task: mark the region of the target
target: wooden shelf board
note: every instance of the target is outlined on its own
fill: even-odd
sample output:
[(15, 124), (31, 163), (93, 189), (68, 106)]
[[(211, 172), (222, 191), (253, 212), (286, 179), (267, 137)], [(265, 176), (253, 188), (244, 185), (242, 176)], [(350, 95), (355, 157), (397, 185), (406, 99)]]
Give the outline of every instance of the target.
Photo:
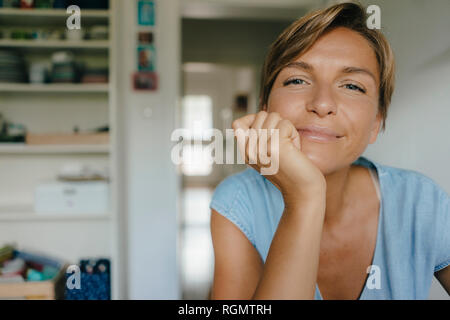
[(25, 144), (5, 143), (0, 143), (0, 154), (109, 154), (109, 145), (29, 145)]
[(109, 48), (110, 44), (109, 40), (84, 40), (80, 41), (60, 40), (28, 40), (0, 39), (0, 48), (16, 48), (39, 49), (54, 49), (58, 48), (67, 49), (99, 49), (106, 50)]
[(109, 89), (109, 84), (81, 84), (83, 83), (75, 84), (41, 84), (19, 83), (0, 83), (0, 92), (9, 92), (32, 93), (108, 93)]
[(44, 84), (17, 83), (0, 83), (0, 92), (32, 92), (39, 93), (37, 92), (50, 93), (90, 93), (107, 93), (109, 90), (109, 84)]
[(16, 204), (4, 204), (0, 205), (0, 221), (5, 222), (16, 222), (39, 221), (80, 221), (103, 220), (111, 220), (111, 213), (73, 213), (75, 214), (62, 213), (58, 214), (52, 213), (45, 214), (41, 213), (35, 213), (33, 208), (33, 204), (25, 203), (20, 203)]
[(109, 213), (101, 214), (90, 214), (86, 213), (74, 214), (39, 214), (32, 212), (28, 212), (6, 213), (0, 212), (0, 222), (18, 222), (41, 221), (51, 221), (55, 222), (64, 221), (81, 221), (104, 220), (106, 221), (111, 219), (111, 215)]
[[(66, 9), (47, 9), (41, 8), (30, 9), (8, 8), (0, 8), (0, 16), (29, 17), (63, 17), (67, 18), (69, 15), (66, 11)], [(103, 18), (107, 19), (110, 15), (110, 10), (105, 10), (101, 9), (97, 10), (93, 9), (82, 9), (82, 18)]]

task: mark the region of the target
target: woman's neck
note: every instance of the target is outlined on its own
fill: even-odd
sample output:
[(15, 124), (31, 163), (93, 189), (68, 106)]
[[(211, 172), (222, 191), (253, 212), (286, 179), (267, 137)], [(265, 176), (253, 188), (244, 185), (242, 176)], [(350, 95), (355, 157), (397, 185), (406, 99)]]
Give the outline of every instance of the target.
[(355, 189), (355, 184), (358, 172), (361, 172), (361, 167), (357, 166), (349, 166), (326, 176), (325, 177), (327, 184), (326, 207), (325, 220), (325, 224), (330, 225), (334, 225), (342, 221), (345, 215), (344, 214), (348, 210), (345, 210), (355, 198), (357, 189)]

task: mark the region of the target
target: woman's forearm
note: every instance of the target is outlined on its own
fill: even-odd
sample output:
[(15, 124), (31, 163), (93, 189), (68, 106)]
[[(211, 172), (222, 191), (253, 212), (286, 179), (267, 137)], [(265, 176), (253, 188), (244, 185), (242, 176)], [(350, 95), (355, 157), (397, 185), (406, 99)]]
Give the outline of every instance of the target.
[(286, 206), (271, 244), (264, 267), (262, 276), (253, 296), (253, 299), (313, 299), (314, 297), (319, 262), (320, 244), (325, 213), (325, 197), (320, 196), (305, 202), (290, 206)]

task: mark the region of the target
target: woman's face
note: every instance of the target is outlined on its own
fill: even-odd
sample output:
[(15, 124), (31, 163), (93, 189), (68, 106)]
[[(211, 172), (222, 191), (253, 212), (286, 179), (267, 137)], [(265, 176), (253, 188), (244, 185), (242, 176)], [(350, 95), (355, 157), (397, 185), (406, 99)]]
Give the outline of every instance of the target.
[[(349, 165), (361, 155), (369, 143), (374, 143), (381, 125), (381, 117), (378, 113), (379, 81), (379, 74), (377, 60), (374, 52), (365, 38), (350, 29), (339, 27), (320, 37), (312, 47), (279, 73), (273, 85), (268, 101), (268, 112), (277, 112), (284, 118), (290, 120), (301, 134), (301, 151), (317, 165), (324, 175), (329, 174)], [(315, 126), (330, 129), (336, 134), (321, 136), (309, 130), (305, 130), (305, 126)]]

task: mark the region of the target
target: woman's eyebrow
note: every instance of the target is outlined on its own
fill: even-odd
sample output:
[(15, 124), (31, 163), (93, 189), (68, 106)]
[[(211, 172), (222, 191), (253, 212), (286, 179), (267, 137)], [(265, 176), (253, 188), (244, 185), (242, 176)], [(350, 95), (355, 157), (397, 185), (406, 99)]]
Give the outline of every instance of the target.
[(358, 67), (345, 67), (342, 69), (342, 73), (347, 73), (345, 74), (352, 73), (360, 73), (368, 75), (373, 79), (375, 83), (377, 82), (376, 79), (375, 75), (367, 69)]
[[(344, 73), (348, 74), (353, 73), (360, 73), (368, 75), (377, 83), (375, 75), (367, 69), (359, 67), (349, 66), (342, 68), (341, 72)], [(314, 70), (313, 66), (305, 62), (301, 61), (296, 61), (288, 63), (285, 67), (286, 68), (292, 67), (295, 68), (302, 69), (302, 70), (310, 72)]]
[(313, 66), (305, 62), (301, 61), (296, 61), (288, 63), (285, 67), (286, 68), (292, 67), (302, 69), (306, 71), (311, 71), (314, 69)]

